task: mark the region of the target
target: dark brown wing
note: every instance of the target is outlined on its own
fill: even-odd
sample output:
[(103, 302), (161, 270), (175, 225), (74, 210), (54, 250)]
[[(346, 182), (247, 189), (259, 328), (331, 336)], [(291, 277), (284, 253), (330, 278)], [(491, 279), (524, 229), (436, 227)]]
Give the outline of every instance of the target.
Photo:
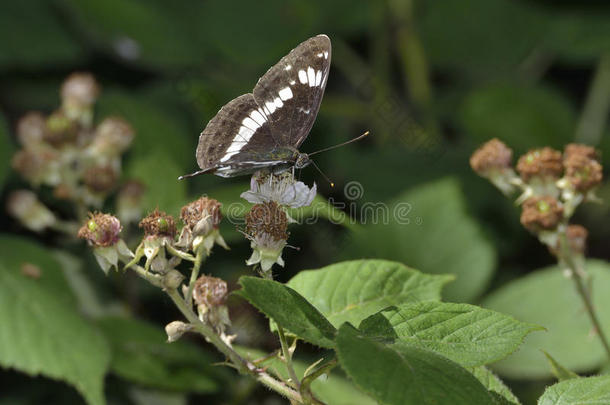
[(270, 159), (270, 153), (276, 146), (271, 135), (269, 120), (265, 111), (256, 103), (252, 94), (248, 93), (236, 98), (221, 108), (214, 118), (210, 120), (200, 136), (196, 154), (198, 165), (202, 170), (224, 176), (232, 176), (247, 173), (262, 167), (270, 166), (284, 162)]
[(310, 132), (318, 112), (324, 92), (329, 72), (331, 59), (331, 41), (326, 35), (318, 35), (307, 40), (299, 45), (266, 72), (259, 80), (253, 91), (254, 98), (259, 106), (263, 108), (270, 121), (272, 136), (280, 146), (287, 146), (298, 148)]

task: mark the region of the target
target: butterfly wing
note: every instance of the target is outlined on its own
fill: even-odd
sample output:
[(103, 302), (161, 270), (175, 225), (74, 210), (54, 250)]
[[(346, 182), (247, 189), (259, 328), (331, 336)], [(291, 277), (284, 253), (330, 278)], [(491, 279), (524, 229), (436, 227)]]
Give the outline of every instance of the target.
[(252, 94), (248, 93), (236, 98), (221, 108), (214, 118), (210, 120), (200, 136), (196, 154), (198, 164), (202, 171), (216, 174), (225, 177), (229, 177), (254, 171), (264, 167), (285, 163), (285, 159), (281, 156), (275, 156), (270, 153), (276, 145), (271, 134), (269, 118), (263, 108), (259, 107)]
[(324, 92), (330, 68), (331, 54), (331, 41), (326, 35), (318, 35), (307, 40), (299, 45), (266, 72), (259, 80), (253, 91), (254, 99), (267, 115), (269, 121), (273, 139), (281, 146), (287, 146), (298, 148), (310, 132), (318, 112)]

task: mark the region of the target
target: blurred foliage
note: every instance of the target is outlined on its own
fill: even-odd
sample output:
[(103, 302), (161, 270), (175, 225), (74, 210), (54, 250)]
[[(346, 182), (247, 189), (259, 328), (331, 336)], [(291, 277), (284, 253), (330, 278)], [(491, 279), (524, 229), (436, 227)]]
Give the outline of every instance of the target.
[[(570, 285), (556, 270), (537, 270), (553, 263), (552, 257), (518, 225), (518, 210), (469, 170), (467, 157), (478, 144), (492, 137), (499, 137), (519, 153), (544, 144), (557, 147), (571, 141), (600, 56), (610, 53), (610, 5), (603, 1), (493, 0), (280, 1), (238, 1), (26, 0), (0, 4), (0, 184), (3, 210), (7, 194), (25, 184), (8, 166), (16, 144), (15, 128), (20, 115), (37, 108), (48, 114), (58, 103), (58, 90), (63, 78), (73, 71), (91, 71), (104, 87), (96, 116), (123, 115), (138, 132), (124, 165), (124, 177), (140, 179), (147, 187), (143, 205), (176, 214), (184, 203), (204, 193), (221, 200), (227, 208), (247, 186), (246, 179), (227, 180), (205, 175), (179, 183), (175, 178), (196, 169), (194, 152), (199, 132), (222, 105), (238, 95), (250, 91), (259, 76), (289, 50), (311, 35), (327, 33), (333, 41), (333, 63), (326, 95), (313, 131), (302, 149), (308, 152), (346, 140), (368, 129), (373, 134), (366, 140), (316, 157), (316, 162), (338, 187), (332, 188), (311, 167), (300, 174), (306, 183), (318, 182), (321, 203), (331, 198), (320, 214), (329, 221), (292, 227), (291, 242), (302, 249), (286, 255), (287, 267), (277, 276), (286, 281), (301, 270), (331, 264), (341, 259), (371, 257), (396, 260), (425, 272), (457, 276), (444, 293), (452, 301), (477, 302), (484, 294), (483, 305), (548, 328), (527, 338), (524, 348), (492, 368), (498, 374), (514, 377), (511, 387), (526, 405), (541, 394), (551, 369), (540, 349), (546, 350), (569, 370), (593, 373), (601, 364), (601, 354)], [(83, 244), (75, 244), (52, 232), (34, 235), (4, 214), (0, 222), (0, 313), (4, 325), (13, 321), (25, 329), (0, 328), (5, 344), (0, 347), (1, 364), (28, 374), (66, 381), (92, 403), (137, 403), (134, 389), (145, 387), (187, 394), (192, 402), (243, 404), (243, 391), (222, 383), (220, 368), (198, 368), (191, 360), (210, 361), (206, 346), (169, 349), (159, 343), (161, 327), (178, 315), (161, 297), (123, 275), (102, 279)], [(603, 291), (607, 282), (610, 209), (605, 205), (584, 208), (577, 217), (590, 231), (590, 255), (601, 260), (592, 262), (594, 292)], [(232, 281), (244, 272), (248, 243), (227, 220), (222, 226), (233, 251), (216, 253), (204, 271)], [(37, 381), (38, 396), (28, 392), (29, 376), (2, 370), (0, 388), (9, 400), (25, 397), (40, 402), (76, 397), (66, 386)], [(364, 207), (384, 202), (392, 209), (407, 202), (409, 224), (372, 225), (363, 220)], [(191, 391), (178, 380), (164, 386), (155, 378), (187, 363), (188, 379), (202, 377)], [(92, 306), (106, 315), (129, 312), (152, 323), (119, 328), (124, 319), (90, 320)], [(59, 246), (68, 250), (76, 267), (85, 269), (78, 279), (49, 252)], [(610, 142), (606, 127), (597, 137), (605, 165), (610, 164)], [(345, 348), (375, 345), (344, 329)], [(122, 333), (137, 347), (147, 347), (141, 358), (129, 358), (140, 354), (115, 344)], [(272, 394), (246, 386), (244, 395), (261, 404)], [(21, 268), (27, 261), (43, 271), (39, 280), (23, 276)], [(356, 199), (347, 196), (343, 187), (352, 180), (362, 185), (363, 193)], [(603, 294), (595, 294), (606, 325), (610, 325)], [(41, 337), (30, 345), (5, 343), (9, 340), (24, 343), (29, 332)], [(56, 201), (53, 207), (67, 214), (72, 208)], [(101, 378), (110, 369), (115, 376), (107, 379), (102, 395)], [(44, 201), (52, 201), (50, 189), (39, 189)], [(79, 370), (79, 359), (87, 359), (87, 370)], [(47, 357), (50, 346), (63, 356)], [(610, 200), (608, 185), (599, 195)], [(353, 387), (343, 380), (345, 391)]]

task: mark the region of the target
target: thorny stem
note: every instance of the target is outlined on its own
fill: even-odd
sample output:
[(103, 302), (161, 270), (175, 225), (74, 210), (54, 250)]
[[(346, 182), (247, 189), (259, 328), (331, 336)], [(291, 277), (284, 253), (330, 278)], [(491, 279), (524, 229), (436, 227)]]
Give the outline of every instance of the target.
[(250, 375), (266, 386), (287, 398), (292, 402), (300, 404), (304, 403), (303, 399), (300, 393), (282, 381), (275, 378), (262, 369), (259, 368), (240, 355), (217, 334), (212, 328), (201, 321), (180, 295), (176, 289), (164, 288), (163, 283), (163, 278), (156, 274), (147, 271), (139, 265), (131, 263), (130, 268), (134, 270), (138, 275), (148, 281), (155, 286), (163, 288), (183, 315), (190, 323), (198, 333), (199, 333), (210, 343), (226, 356), (240, 373)]
[(568, 242), (565, 230), (560, 233), (561, 242), (560, 263), (563, 262), (571, 270), (571, 278), (574, 282), (576, 289), (584, 304), (588, 315), (607, 355), (610, 361), (610, 346), (603, 330), (596, 312), (595, 311), (590, 292), (586, 289), (583, 277), (584, 271), (577, 263), (573, 255), (573, 252), (568, 243)]
[(289, 373), (291, 379), (294, 385), (298, 388), (300, 387), (300, 382), (297, 376), (292, 363), (292, 355), (288, 346), (286, 338), (284, 332), (283, 328), (278, 324), (277, 324), (278, 333), (282, 350), (283, 356), (285, 360), (287, 369)]
[(207, 256), (204, 252), (203, 246), (201, 244), (197, 249), (194, 264), (192, 269), (187, 291), (185, 299), (187, 303), (191, 303), (192, 296), (195, 283), (199, 275), (200, 269), (203, 262)]

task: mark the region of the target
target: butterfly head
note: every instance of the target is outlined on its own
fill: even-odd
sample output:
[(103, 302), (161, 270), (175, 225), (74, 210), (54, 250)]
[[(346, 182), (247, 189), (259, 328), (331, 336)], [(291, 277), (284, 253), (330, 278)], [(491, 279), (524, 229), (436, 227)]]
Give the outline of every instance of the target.
[(296, 158), (294, 166), (297, 169), (301, 169), (307, 166), (311, 163), (311, 161), (308, 155), (308, 154), (299, 152)]

